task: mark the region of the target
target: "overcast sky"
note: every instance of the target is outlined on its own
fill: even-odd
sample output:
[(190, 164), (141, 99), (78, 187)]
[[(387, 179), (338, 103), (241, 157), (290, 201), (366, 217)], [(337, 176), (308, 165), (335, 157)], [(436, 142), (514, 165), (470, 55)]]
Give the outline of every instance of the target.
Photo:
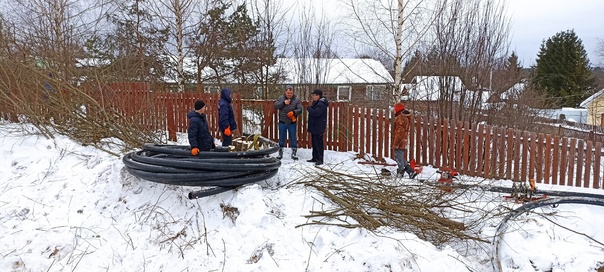
[(516, 51), (523, 66), (527, 67), (534, 64), (542, 42), (559, 32), (573, 29), (577, 35), (582, 41), (592, 64), (602, 64), (603, 60), (599, 60), (596, 55), (597, 39), (604, 40), (604, 0), (508, 0), (508, 12), (512, 24), (510, 49)]

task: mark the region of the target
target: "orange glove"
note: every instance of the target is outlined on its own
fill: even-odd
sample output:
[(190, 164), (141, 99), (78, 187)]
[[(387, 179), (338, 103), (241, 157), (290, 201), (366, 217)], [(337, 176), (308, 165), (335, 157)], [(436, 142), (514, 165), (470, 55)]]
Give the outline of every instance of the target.
[(194, 148), (191, 150), (191, 154), (194, 156), (198, 155), (199, 154), (199, 150), (198, 148)]
[(224, 135), (229, 136), (231, 136), (231, 133), (230, 126), (228, 127), (224, 130)]
[(287, 113), (287, 116), (293, 121), (291, 122), (296, 122), (296, 118), (293, 111), (291, 111)]

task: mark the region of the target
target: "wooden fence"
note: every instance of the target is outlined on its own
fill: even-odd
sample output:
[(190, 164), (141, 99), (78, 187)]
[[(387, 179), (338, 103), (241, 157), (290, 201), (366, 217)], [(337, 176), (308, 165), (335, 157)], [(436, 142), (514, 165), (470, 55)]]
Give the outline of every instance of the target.
[[(408, 157), (414, 159), (421, 165), (431, 165), (435, 167), (448, 167), (467, 175), (479, 177), (508, 179), (518, 181), (534, 179), (539, 183), (602, 189), (602, 142), (596, 142), (497, 127), (415, 116), (415, 121), (410, 133), (410, 146)], [(169, 139), (176, 140), (176, 133), (185, 133), (188, 127), (187, 112), (191, 110), (195, 100), (201, 99), (206, 102), (208, 122), (213, 136), (219, 138), (217, 111), (219, 94), (152, 92), (147, 84), (116, 84), (92, 94), (101, 107), (110, 107), (123, 116), (115, 120), (138, 118), (139, 123), (161, 131), (168, 131)], [(346, 152), (351, 151), (362, 155), (369, 154), (379, 161), (394, 154), (390, 146), (392, 113), (387, 110), (361, 107), (344, 102), (330, 102), (328, 110), (328, 122), (325, 137), (326, 149)], [(250, 131), (245, 125), (259, 126), (262, 136), (278, 141), (277, 111), (273, 108), (274, 101), (243, 100), (234, 94), (232, 103), (238, 123), (242, 132)], [(298, 119), (298, 147), (311, 148), (310, 137), (306, 129), (307, 115), (306, 110)], [(310, 105), (311, 101), (302, 101), (304, 109)], [(260, 117), (251, 118), (252, 114)]]
[(409, 156), (415, 159), (421, 164), (452, 168), (463, 174), (480, 177), (508, 179), (516, 181), (527, 181), (534, 178), (538, 183), (602, 189), (602, 142), (594, 142), (577, 139), (491, 126), (481, 124), (479, 125), (439, 119), (424, 119), (418, 115), (415, 119), (414, 128), (411, 133)]

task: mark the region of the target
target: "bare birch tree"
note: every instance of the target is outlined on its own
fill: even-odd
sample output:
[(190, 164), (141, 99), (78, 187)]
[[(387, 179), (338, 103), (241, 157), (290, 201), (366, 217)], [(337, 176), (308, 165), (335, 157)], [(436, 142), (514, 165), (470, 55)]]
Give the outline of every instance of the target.
[(378, 52), (391, 60), (393, 67), (389, 67), (393, 72), (394, 81), (393, 92), (394, 100), (398, 101), (403, 95), (401, 85), (403, 81), (403, 61), (410, 58), (414, 51), (425, 44), (424, 37), (437, 17), (441, 14), (446, 1), (432, 0), (414, 0), (410, 1), (396, 0), (365, 1), (361, 0), (342, 0), (350, 14), (347, 16), (346, 27), (349, 36), (353, 42), (352, 49), (359, 55), (364, 55), (368, 52)]
[(200, 2), (196, 0), (160, 0), (152, 3), (153, 10), (163, 28), (169, 29), (169, 38), (166, 43), (172, 48), (167, 48), (166, 52), (176, 52), (175, 60), (172, 54), (167, 54), (168, 63), (175, 63), (176, 67), (176, 78), (178, 90), (181, 92), (185, 90), (185, 80), (191, 76), (186, 74), (184, 69), (185, 61), (185, 57), (189, 55), (190, 48), (186, 46), (185, 38), (193, 33), (195, 25), (193, 24), (192, 19), (195, 13), (195, 7)]

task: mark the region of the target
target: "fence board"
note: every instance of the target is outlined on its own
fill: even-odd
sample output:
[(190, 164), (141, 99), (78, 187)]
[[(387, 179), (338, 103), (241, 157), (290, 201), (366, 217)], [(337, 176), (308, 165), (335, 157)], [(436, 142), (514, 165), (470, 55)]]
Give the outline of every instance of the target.
[(582, 177), (584, 166), (584, 160), (583, 162), (584, 156), (584, 144), (585, 146), (584, 140), (580, 139), (579, 138), (577, 145), (576, 157), (576, 161), (575, 165), (576, 165), (575, 186), (577, 187), (581, 187), (582, 185)]
[(537, 143), (537, 148), (536, 163), (535, 168), (536, 166), (536, 180), (540, 182), (543, 182), (543, 171), (544, 157), (545, 151), (544, 153), (545, 145), (544, 135), (543, 133), (539, 133), (537, 137), (538, 142)]
[(559, 183), (560, 178), (560, 174), (559, 170), (561, 169), (560, 164), (561, 160), (560, 159), (561, 157), (560, 152), (560, 138), (559, 136), (555, 136), (553, 137), (552, 168), (552, 172), (551, 170), (552, 176), (552, 184), (554, 185), (558, 185)]
[(469, 134), (470, 127), (469, 122), (465, 121), (463, 125), (464, 125), (463, 132), (463, 136), (462, 138), (464, 143), (463, 146), (463, 150), (462, 157), (463, 161), (462, 162), (464, 171), (462, 171), (466, 174), (470, 172), (470, 168), (469, 165), (470, 161), (469, 160), (470, 140), (470, 132)]
[(528, 176), (526, 180), (527, 181), (531, 179), (535, 179), (535, 168), (536, 162), (535, 164), (537, 153), (537, 138), (536, 133), (532, 132), (529, 137), (530, 137), (529, 142), (530, 140), (529, 153), (529, 158), (528, 160), (529, 170)]
[(455, 160), (456, 164), (454, 168), (454, 169), (458, 169), (458, 171), (462, 171), (463, 170), (462, 159), (462, 153), (463, 145), (462, 138), (463, 140), (462, 127), (463, 123), (461, 121), (457, 121), (456, 123), (455, 152)]
[(449, 157), (449, 167), (456, 169), (455, 154), (455, 147), (456, 149), (455, 142), (455, 124), (456, 124), (455, 120), (449, 120), (449, 127), (450, 125), (449, 134), (450, 132), (449, 139), (449, 154), (447, 154)]
[(601, 142), (597, 142), (595, 145), (594, 160), (594, 165), (593, 184), (593, 188), (597, 189), (601, 189), (604, 188), (603, 184), (602, 184), (600, 172), (601, 170), (601, 160), (602, 152), (601, 154), (602, 148), (603, 146)]
[(529, 138), (529, 132), (523, 132), (522, 135), (522, 154), (521, 152), (522, 161), (520, 165), (521, 169), (521, 175), (519, 181), (527, 181), (527, 174), (528, 176), (527, 170), (529, 166), (528, 164), (528, 160)]
[(427, 164), (429, 162), (427, 154), (428, 154), (428, 149), (429, 143), (428, 145), (428, 140), (429, 128), (428, 130), (429, 124), (429, 117), (423, 119), (422, 134), (421, 143), (422, 141), (422, 161)]
[(485, 159), (484, 154), (485, 144), (485, 125), (481, 124), (478, 127), (478, 135), (477, 139), (478, 143), (477, 148), (477, 175), (482, 176), (486, 176), (483, 169), (484, 167), (484, 163)]
[(472, 123), (470, 129), (471, 129), (470, 134), (470, 138), (469, 142), (470, 146), (469, 151), (469, 173), (472, 177), (476, 175), (477, 163), (477, 154), (478, 150), (477, 146), (478, 142), (477, 137), (477, 125), (476, 123)]
[(498, 143), (499, 137), (498, 128), (492, 126), (491, 129), (492, 136), (491, 137), (491, 145), (489, 148), (491, 158), (488, 161), (490, 165), (489, 166), (489, 176), (492, 177), (496, 177), (498, 169), (497, 168), (498, 163), (497, 165), (498, 150), (499, 142)]
[(427, 144), (429, 152), (428, 153), (428, 157), (429, 155), (428, 161), (434, 162), (435, 153), (436, 147), (436, 143), (435, 136), (436, 138), (435, 127), (435, 118), (429, 117), (427, 118), (429, 135)]
[(590, 170), (593, 169), (592, 161), (593, 159), (593, 145), (592, 141), (587, 141), (586, 145), (585, 154), (585, 169), (583, 179), (583, 187), (588, 188), (590, 187), (590, 180), (591, 174), (592, 174)]
[(447, 155), (449, 147), (448, 134), (449, 136), (449, 122), (445, 119), (444, 119), (440, 122), (442, 122), (442, 135), (441, 133), (442, 149), (440, 155), (441, 159), (442, 157), (442, 162), (441, 166), (445, 167), (449, 166), (449, 158)]
[(562, 138), (561, 140), (560, 161), (560, 174), (559, 176), (560, 180), (559, 184), (562, 185), (566, 185), (567, 183), (567, 179), (566, 175), (567, 171), (567, 162), (569, 154), (568, 143), (568, 138)]
[(370, 147), (370, 142), (369, 138), (370, 134), (370, 123), (371, 117), (369, 114), (369, 109), (367, 108), (363, 108), (363, 115), (365, 118), (363, 119), (361, 129), (362, 133), (360, 134), (365, 147), (365, 153), (369, 153), (371, 152)]
[(552, 147), (551, 142), (552, 138), (550, 134), (546, 134), (545, 137), (545, 145), (544, 166), (544, 170), (543, 183), (546, 184), (550, 184), (551, 182), (551, 166), (550, 168), (552, 161)]
[(508, 129), (507, 130), (507, 135), (506, 139), (507, 144), (506, 161), (505, 178), (507, 179), (511, 179), (512, 175), (512, 167), (514, 159), (514, 130), (510, 128)]
[(491, 146), (493, 134), (492, 136), (492, 127), (486, 124), (485, 129), (486, 129), (485, 134), (484, 158), (484, 168), (483, 172), (485, 177), (490, 178), (492, 177), (491, 172), (491, 151), (492, 147)]
[(568, 168), (567, 175), (568, 173), (567, 185), (572, 186), (574, 186), (573, 177), (573, 176), (575, 169), (575, 164), (574, 164), (576, 156), (576, 152), (577, 140), (573, 138), (574, 139), (570, 139), (569, 153), (568, 160)]
[[(372, 119), (371, 117), (372, 123), (371, 128), (372, 126), (372, 131), (370, 137), (370, 139), (373, 139), (377, 134), (377, 128), (380, 124), (379, 123), (377, 111), (379, 111), (376, 109), (371, 109)], [(375, 157), (378, 153), (376, 151), (378, 141), (370, 141), (371, 143), (371, 152)]]
[(355, 119), (355, 120), (359, 120), (358, 121), (354, 123), (353, 132), (353, 134), (357, 136), (353, 138), (354, 142), (355, 151), (361, 153), (361, 148), (363, 145), (362, 139), (363, 137), (362, 131), (360, 130), (362, 121), (363, 119), (360, 117), (362, 116), (360, 112), (361, 108), (355, 105), (354, 109), (355, 115), (354, 113)]
[(410, 125), (409, 144), (409, 148), (407, 154), (409, 161), (416, 159), (416, 161), (417, 161), (415, 153), (416, 152), (416, 148), (410, 148), (416, 146), (417, 146), (416, 133), (416, 125), (418, 122), (417, 116), (412, 116), (412, 120), (413, 120), (412, 124)]

